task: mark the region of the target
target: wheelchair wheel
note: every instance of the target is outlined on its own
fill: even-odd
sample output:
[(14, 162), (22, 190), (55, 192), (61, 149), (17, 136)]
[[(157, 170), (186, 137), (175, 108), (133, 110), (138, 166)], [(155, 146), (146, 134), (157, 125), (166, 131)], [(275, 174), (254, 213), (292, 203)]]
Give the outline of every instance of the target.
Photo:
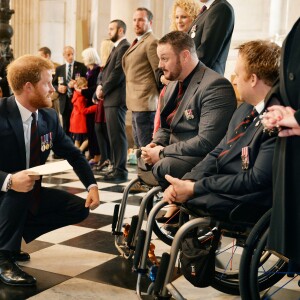
[[(265, 248), (267, 241), (269, 230), (267, 230), (258, 244), (251, 261), (250, 274), (250, 281), (251, 299), (256, 300), (260, 300), (260, 291), (265, 290), (271, 287), (284, 277), (287, 270), (287, 263), (283, 260), (265, 250)], [(262, 264), (259, 257), (265, 256), (268, 255), (268, 260), (265, 260)]]
[[(158, 238), (165, 243), (170, 246), (172, 244), (174, 236), (176, 232), (168, 229), (168, 228), (167, 224), (163, 224), (156, 221), (155, 221), (153, 225), (153, 231)], [(147, 215), (148, 217), (151, 210), (155, 204), (161, 200), (162, 200), (162, 198), (159, 193), (155, 195), (153, 201), (148, 201), (146, 209)], [(157, 213), (157, 217), (163, 216), (166, 211), (166, 207), (164, 207)]]
[[(258, 291), (261, 291), (270, 287), (283, 277), (285, 275), (281, 275), (281, 271), (285, 270), (287, 266), (282, 260), (274, 259), (268, 251), (265, 251), (265, 247), (267, 240), (268, 229), (270, 223), (271, 209), (267, 212), (266, 212), (253, 228), (247, 239), (241, 258), (239, 282), (240, 288), (240, 295), (243, 300), (251, 300), (256, 299), (251, 296), (252, 290), (250, 280), (250, 275), (253, 262), (253, 254), (256, 253), (256, 273), (255, 277)], [(259, 244), (262, 247), (260, 251), (256, 251)], [(265, 267), (268, 272), (261, 272)], [(260, 299), (258, 294), (257, 299)], [(278, 273), (275, 274), (276, 269)]]

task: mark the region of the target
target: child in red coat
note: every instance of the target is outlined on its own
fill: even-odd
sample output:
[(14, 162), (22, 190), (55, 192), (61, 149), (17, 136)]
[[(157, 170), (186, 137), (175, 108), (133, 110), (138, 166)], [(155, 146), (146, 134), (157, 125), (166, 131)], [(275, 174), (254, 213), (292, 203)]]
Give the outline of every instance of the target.
[(72, 113), (70, 119), (70, 131), (76, 147), (80, 149), (82, 152), (87, 148), (88, 144), (87, 133), (86, 118), (86, 114), (95, 113), (97, 105), (93, 105), (86, 108), (86, 99), (81, 93), (76, 91), (76, 89), (87, 89), (87, 80), (83, 77), (79, 77), (76, 80), (75, 86), (74, 84), (75, 90), (72, 99), (73, 108)]

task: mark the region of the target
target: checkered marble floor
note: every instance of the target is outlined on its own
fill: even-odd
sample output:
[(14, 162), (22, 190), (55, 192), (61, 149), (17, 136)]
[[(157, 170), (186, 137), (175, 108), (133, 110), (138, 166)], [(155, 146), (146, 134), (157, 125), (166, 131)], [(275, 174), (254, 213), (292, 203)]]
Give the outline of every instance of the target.
[[(41, 300), (48, 299), (55, 300), (84, 299), (94, 300), (105, 299), (137, 299), (135, 291), (137, 274), (131, 272), (131, 262), (120, 256), (114, 245), (114, 238), (111, 234), (111, 224), (114, 205), (122, 200), (122, 190), (129, 182), (117, 183), (110, 183), (101, 181), (100, 177), (96, 175), (101, 197), (101, 204), (96, 210), (92, 211), (87, 219), (79, 224), (58, 229), (42, 236), (29, 244), (23, 244), (22, 249), (30, 253), (31, 257), (30, 262), (21, 264), (24, 270), (37, 278), (37, 286), (24, 288), (18, 287), (10, 287), (0, 283), (0, 299), (18, 300), (25, 299)], [(43, 178), (43, 186), (63, 189), (84, 198), (88, 195), (82, 184), (72, 170)], [(184, 278), (180, 277), (176, 280), (175, 285), (187, 299), (199, 299), (236, 300), (241, 298), (224, 294), (211, 288), (200, 289), (192, 287)], [(130, 194), (125, 217), (129, 218), (138, 212), (140, 201), (144, 194)], [(300, 295), (296, 280), (273, 299), (299, 299)], [(156, 255), (160, 255), (171, 248), (155, 238)], [(136, 177), (136, 168), (128, 165), (129, 173), (129, 180)], [(146, 278), (142, 282), (142, 290), (146, 291), (150, 281)]]

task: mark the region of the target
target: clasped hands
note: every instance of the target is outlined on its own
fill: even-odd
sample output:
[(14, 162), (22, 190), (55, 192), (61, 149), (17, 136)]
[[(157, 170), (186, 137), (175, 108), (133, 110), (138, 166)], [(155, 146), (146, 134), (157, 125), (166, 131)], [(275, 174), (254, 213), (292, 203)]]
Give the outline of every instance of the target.
[(278, 136), (283, 137), (295, 135), (300, 135), (300, 127), (294, 116), (295, 110), (290, 107), (286, 107), (278, 105), (274, 105), (266, 109), (269, 110), (263, 114), (261, 118), (262, 118), (262, 122), (264, 129), (268, 132), (274, 132), (275, 130), (279, 131)]
[(141, 157), (148, 165), (153, 165), (157, 162), (159, 161), (159, 152), (165, 147), (155, 144), (156, 143), (151, 143), (144, 147), (141, 147), (142, 152)]
[(183, 180), (176, 178), (173, 177), (169, 175), (166, 175), (165, 178), (170, 184), (170, 186), (164, 191), (163, 196), (163, 200), (164, 200), (170, 204), (174, 203), (184, 203), (188, 200), (194, 196), (194, 182), (189, 180)]

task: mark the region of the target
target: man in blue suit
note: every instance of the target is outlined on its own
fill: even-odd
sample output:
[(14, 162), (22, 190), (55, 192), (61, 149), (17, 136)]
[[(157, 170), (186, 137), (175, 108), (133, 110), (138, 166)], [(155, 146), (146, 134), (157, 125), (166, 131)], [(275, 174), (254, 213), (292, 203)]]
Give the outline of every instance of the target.
[[(30, 286), (36, 284), (36, 279), (22, 270), (16, 263), (17, 260), (30, 260), (29, 254), (20, 251), (22, 237), (28, 243), (45, 233), (64, 226), (77, 223), (88, 217), (89, 209), (95, 209), (100, 203), (97, 184), (87, 161), (81, 152), (74, 146), (72, 141), (65, 133), (59, 124), (57, 113), (51, 107), (51, 96), (55, 90), (52, 85), (52, 64), (46, 60), (36, 56), (27, 55), (19, 58), (9, 65), (7, 77), (14, 96), (2, 99), (0, 103), (0, 136), (2, 143), (0, 151), (0, 280), (6, 284), (22, 286)], [(51, 150), (61, 157), (66, 158), (88, 191), (88, 195), (86, 200), (61, 190), (41, 187), (40, 182), (40, 177), (27, 170), (29, 167), (45, 163)]]

